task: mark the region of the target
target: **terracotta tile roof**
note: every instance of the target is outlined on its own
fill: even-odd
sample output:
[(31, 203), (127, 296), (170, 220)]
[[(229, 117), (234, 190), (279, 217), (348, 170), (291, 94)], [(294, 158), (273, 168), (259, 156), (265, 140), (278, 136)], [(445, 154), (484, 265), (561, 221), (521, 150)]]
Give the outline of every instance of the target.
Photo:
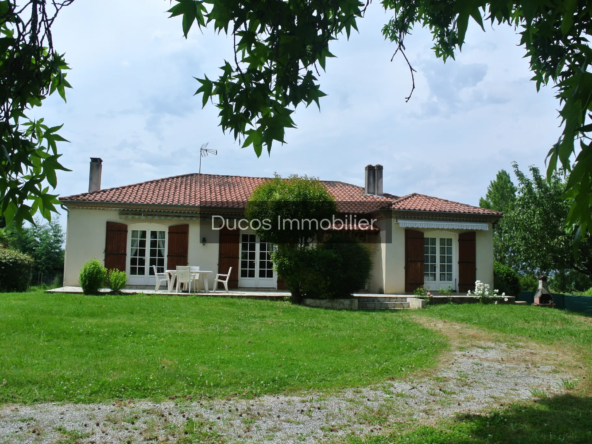
[[(214, 175), (203, 174), (200, 179), (199, 174), (189, 174), (107, 189), (91, 193), (60, 197), (60, 201), (65, 203), (76, 202), (87, 202), (125, 204), (138, 204), (172, 206), (184, 206), (209, 208), (244, 208), (248, 199), (256, 187), (270, 179), (254, 177)], [(329, 193), (333, 195), (338, 204), (338, 210), (342, 212), (363, 213), (389, 207), (393, 198), (365, 195), (363, 187), (336, 181), (323, 181)]]
[(414, 193), (395, 199), (392, 206), (392, 210), (409, 211), (430, 212), (464, 214), (480, 215), (501, 216), (502, 213), (478, 207), (429, 196), (416, 193)]
[[(213, 175), (207, 174), (190, 174), (154, 180), (136, 184), (101, 190), (96, 192), (60, 197), (60, 201), (67, 203), (83, 202), (88, 203), (131, 204), (162, 206), (186, 206), (190, 207), (242, 209), (255, 188), (269, 179), (257, 177)], [(501, 216), (501, 213), (451, 201), (414, 193), (401, 197), (386, 193), (382, 196), (365, 195), (363, 187), (337, 181), (322, 181), (330, 193), (338, 203), (338, 210), (343, 213), (365, 213), (383, 208), (392, 208), (393, 210)]]

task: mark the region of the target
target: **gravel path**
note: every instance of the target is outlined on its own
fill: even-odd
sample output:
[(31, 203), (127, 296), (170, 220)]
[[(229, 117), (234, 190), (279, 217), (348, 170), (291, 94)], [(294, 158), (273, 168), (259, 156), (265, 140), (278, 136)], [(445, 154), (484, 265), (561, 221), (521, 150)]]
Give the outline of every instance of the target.
[(412, 376), (404, 381), (389, 381), (373, 387), (346, 390), (328, 395), (312, 393), (301, 396), (265, 396), (252, 400), (236, 399), (156, 403), (144, 402), (80, 405), (43, 404), (30, 406), (5, 406), (0, 409), (0, 442), (21, 443), (66, 443), (177, 442), (256, 442), (285, 443), (331, 441), (348, 434), (364, 435), (381, 433), (383, 428), (395, 423), (412, 421), (425, 422), (463, 412), (474, 412), (515, 401), (532, 399), (537, 395), (562, 393), (562, 380), (571, 379), (570, 375), (564, 374), (554, 365), (563, 359), (558, 353), (535, 344), (519, 346), (487, 341), (479, 333), (468, 334), (465, 328), (449, 323), (431, 325), (451, 337), (453, 349), (442, 361), (438, 368)]

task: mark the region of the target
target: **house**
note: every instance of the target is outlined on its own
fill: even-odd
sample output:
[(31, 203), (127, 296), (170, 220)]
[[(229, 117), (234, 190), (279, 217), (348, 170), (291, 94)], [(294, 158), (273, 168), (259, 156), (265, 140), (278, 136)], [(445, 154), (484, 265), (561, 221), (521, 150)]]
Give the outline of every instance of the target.
[[(213, 272), (209, 277), (212, 285), (215, 273), (225, 273), (232, 267), (230, 283), (231, 288), (283, 288), (283, 282), (277, 276), (269, 257), (270, 246), (259, 240), (246, 224), (236, 224), (243, 219), (246, 202), (254, 189), (268, 179), (254, 177), (188, 174), (108, 189), (100, 190), (102, 159), (92, 158), (89, 192), (60, 198), (61, 203), (68, 210), (64, 280), (65, 285), (77, 286), (80, 269), (85, 262), (94, 257), (104, 262), (107, 268), (125, 270), (129, 277), (128, 286), (154, 286), (153, 265), (160, 270), (173, 269), (178, 265), (192, 264)], [(329, 230), (343, 230), (358, 237), (371, 247), (373, 258), (373, 273), (367, 288), (370, 292), (396, 294), (409, 293), (422, 284), (432, 290), (450, 287), (462, 293), (472, 289), (476, 279), (493, 286), (493, 225), (503, 216), (498, 212), (415, 193), (403, 196), (397, 196), (382, 192), (383, 167), (368, 165), (365, 170), (365, 187), (335, 181), (321, 181), (336, 200), (341, 222), (333, 223)]]

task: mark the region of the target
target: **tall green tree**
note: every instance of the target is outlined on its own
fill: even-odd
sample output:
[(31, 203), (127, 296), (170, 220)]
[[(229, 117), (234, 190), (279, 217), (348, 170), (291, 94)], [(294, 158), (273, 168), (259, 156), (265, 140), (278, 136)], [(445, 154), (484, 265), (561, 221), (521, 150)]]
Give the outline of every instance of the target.
[(57, 143), (66, 140), (58, 134), (61, 126), (48, 126), (43, 119), (33, 120), (25, 114), (33, 108), (41, 106), (44, 99), (56, 91), (65, 101), (65, 89), (71, 86), (66, 79), (67, 65), (63, 57), (54, 50), (51, 28), (61, 8), (71, 4), (74, 0), (32, 0), (28, 1), (0, 0), (0, 213), (5, 217), (7, 224), (20, 226), (26, 220), (33, 224), (33, 216), (38, 212), (46, 219), (51, 220), (51, 213), (56, 212), (57, 196), (49, 191), (57, 186), (56, 170), (68, 170), (60, 163)]
[[(243, 147), (252, 146), (259, 157), (264, 147), (270, 152), (274, 141), (285, 142), (285, 129), (296, 127), (291, 115), (299, 104), (309, 105), (323, 97), (317, 77), (320, 69), (325, 69), (326, 58), (333, 57), (329, 45), (340, 36), (349, 37), (371, 2), (355, 0), (255, 0), (247, 2), (239, 0), (176, 0), (170, 11), (172, 17), (181, 16), (183, 32), (186, 37), (195, 22), (200, 28), (212, 24), (215, 30), (231, 35), (234, 48), (234, 60), (224, 62), (219, 77), (212, 81), (207, 75), (197, 79), (200, 84), (196, 94), (201, 94), (204, 107), (211, 98), (218, 108), (221, 127), (243, 141)], [(559, 113), (563, 123), (563, 132), (556, 144), (549, 143), (547, 179), (551, 179), (559, 165), (571, 174), (565, 188), (571, 206), (567, 220), (570, 226), (579, 225), (579, 236), (592, 226), (592, 142), (588, 135), (592, 129), (589, 113), (592, 109), (592, 52), (588, 39), (592, 31), (592, 10), (588, 0), (550, 0), (544, 1), (522, 0), (499, 1), (485, 0), (381, 0), (382, 6), (394, 15), (383, 28), (384, 37), (395, 44), (395, 54), (400, 53), (407, 60), (404, 41), (416, 25), (428, 27), (433, 35), (435, 55), (444, 61), (452, 59), (465, 42), (466, 32), (471, 19), (484, 30), (486, 20), (493, 24), (508, 24), (519, 31), (537, 90), (550, 82), (555, 85), (561, 105)], [(413, 66), (409, 65), (413, 83), (408, 101), (415, 87)]]
[(573, 270), (592, 278), (592, 240), (589, 235), (584, 236), (578, 247), (580, 251), (576, 259), (573, 254), (574, 235), (566, 227), (566, 222), (571, 206), (563, 197), (569, 180), (565, 181), (560, 174), (553, 174), (549, 182), (541, 173), (538, 168), (532, 166), (529, 168), (532, 178), (530, 178), (520, 170), (517, 164), (513, 164), (518, 183), (516, 200), (512, 209), (504, 218), (503, 234), (515, 259), (516, 267), (525, 274), (551, 274)]
[(484, 198), (480, 198), (479, 205), (482, 208), (503, 212), (505, 217), (496, 223), (494, 230), (494, 257), (496, 261), (513, 268), (516, 266), (515, 259), (505, 234), (506, 230), (504, 229), (506, 222), (505, 218), (513, 209), (516, 199), (516, 194), (517, 190), (508, 172), (504, 170), (500, 170), (497, 174), (495, 180), (491, 181)]
[(322, 182), (315, 178), (291, 176), (285, 180), (276, 174), (274, 178), (262, 184), (254, 190), (249, 199), (245, 213), (253, 229), (262, 240), (276, 245), (273, 259), (277, 272), (285, 281), (288, 288), (291, 292), (292, 303), (301, 303), (308, 290), (320, 287), (326, 279), (321, 272), (339, 259), (334, 251), (311, 247), (313, 243), (323, 231), (321, 221), (332, 218), (337, 212), (336, 202)]

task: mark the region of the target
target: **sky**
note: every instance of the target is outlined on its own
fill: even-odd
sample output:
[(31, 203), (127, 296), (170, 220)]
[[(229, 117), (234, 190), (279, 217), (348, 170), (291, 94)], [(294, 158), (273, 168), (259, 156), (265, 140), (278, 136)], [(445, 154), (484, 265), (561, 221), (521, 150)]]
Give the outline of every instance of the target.
[(203, 108), (201, 96), (193, 96), (199, 85), (194, 77), (216, 78), (225, 59), (232, 60), (232, 41), (226, 35), (193, 28), (188, 39), (183, 38), (180, 18), (168, 18), (169, 0), (77, 1), (62, 11), (53, 28), (55, 49), (64, 54), (71, 68), (67, 78), (74, 88), (67, 91), (67, 104), (55, 94), (31, 115), (44, 118), (50, 126), (65, 124), (60, 134), (71, 142), (59, 144), (63, 163), (71, 172), (59, 172), (57, 192), (63, 196), (87, 192), (90, 157), (103, 158), (102, 189), (198, 171), (200, 145), (218, 150), (218, 155), (203, 158), (202, 173), (230, 175), (262, 176), (299, 174), (363, 185), (366, 164), (384, 165), (384, 191), (397, 195), (416, 192), (477, 206), (499, 169), (511, 170), (513, 160), (525, 171), (530, 164), (544, 168), (545, 155), (560, 135), (559, 104), (550, 85), (537, 92), (516, 31), (508, 26), (486, 26), (486, 33), (471, 22), (462, 52), (445, 64), (433, 54), (430, 32), (419, 28), (406, 38), (406, 53), (415, 70), (416, 89), (409, 103), (404, 100), (411, 88), (411, 77), (404, 59), (398, 56), (391, 62), (395, 46), (382, 38), (381, 29), (390, 17), (377, 2), (370, 5), (365, 18), (358, 21), (359, 33), (335, 42), (330, 49), (337, 57), (329, 60), (319, 79), (324, 93), (320, 110), (315, 106), (299, 107), (293, 115), (297, 128), (286, 131), (286, 145), (274, 145), (271, 153), (257, 158), (251, 147), (243, 149), (230, 133), (225, 135), (218, 125), (217, 108), (210, 104)]

